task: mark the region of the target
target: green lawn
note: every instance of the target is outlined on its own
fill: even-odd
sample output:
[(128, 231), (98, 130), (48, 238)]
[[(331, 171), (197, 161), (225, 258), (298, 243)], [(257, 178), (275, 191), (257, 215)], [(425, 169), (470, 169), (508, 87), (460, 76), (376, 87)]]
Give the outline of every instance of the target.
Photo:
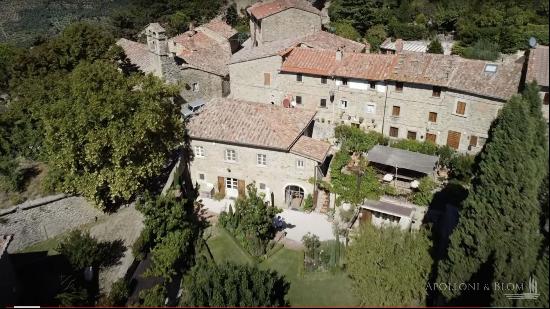
[[(356, 306), (359, 304), (351, 292), (351, 281), (345, 273), (341, 272), (333, 274), (328, 272), (320, 273), (310, 273), (304, 274), (301, 270), (303, 259), (303, 255), (302, 251), (292, 250), (284, 248), (277, 252), (267, 260), (261, 263), (259, 267), (265, 269), (272, 269), (285, 276), (291, 282), (291, 286), (288, 295), (291, 306), (306, 306), (310, 307), (321, 306)], [(226, 261), (237, 263), (253, 263), (252, 259), (248, 253), (244, 252), (241, 248), (226, 231), (220, 230), (214, 228), (214, 234), (207, 242), (216, 263), (222, 263)]]
[(230, 262), (238, 264), (252, 264), (253, 260), (251, 256), (246, 252), (240, 248), (240, 247), (228, 233), (223, 229), (212, 228), (212, 235), (207, 241), (208, 246), (217, 264), (220, 264), (226, 262)]

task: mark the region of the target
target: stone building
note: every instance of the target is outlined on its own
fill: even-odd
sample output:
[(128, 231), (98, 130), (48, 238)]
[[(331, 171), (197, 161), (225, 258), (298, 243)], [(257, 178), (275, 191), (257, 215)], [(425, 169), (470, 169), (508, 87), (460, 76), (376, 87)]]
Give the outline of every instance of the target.
[(308, 1), (304, 0), (270, 0), (272, 1), (259, 2), (247, 8), (247, 12), (249, 16), (249, 20), (251, 39), (252, 46), (260, 46), (267, 43), (312, 34), (321, 30), (322, 21), (321, 16), (321, 12)]
[(525, 81), (528, 82), (536, 81), (540, 88), (540, 94), (543, 104), (542, 109), (543, 115), (548, 123), (549, 119), (549, 104), (550, 100), (549, 95), (549, 47), (547, 46), (538, 45), (536, 48), (530, 49), (527, 53), (527, 68)]
[(228, 63), (232, 53), (238, 49), (233, 38), (238, 33), (222, 20), (217, 18), (208, 23), (171, 38), (167, 38), (165, 30), (157, 23), (150, 24), (144, 31), (147, 40), (146, 44), (125, 39), (121, 39), (116, 43), (123, 48), (130, 61), (146, 74), (150, 73), (172, 84), (181, 84), (181, 97), (187, 102), (200, 98), (206, 99), (227, 96), (230, 90), (229, 85), (229, 76)]
[(237, 98), (248, 98), (255, 101), (283, 105), (288, 102), (295, 107), (317, 111), (314, 138), (330, 138), (333, 134), (333, 126), (340, 124), (348, 124), (368, 130), (375, 130), (393, 138), (408, 138), (422, 141), (429, 140), (441, 145), (447, 145), (460, 151), (475, 153), (480, 150), (487, 136), (490, 125), (507, 99), (518, 92), (521, 76), (522, 62), (490, 62), (466, 59), (455, 56), (419, 53), (372, 54), (349, 52), (343, 49), (337, 51), (298, 47), (281, 51), (275, 56), (254, 59), (255, 74), (244, 74), (248, 66), (235, 61), (236, 53), (231, 61), (230, 68), (233, 96)]
[(316, 112), (312, 110), (287, 108), (238, 100), (220, 98), (211, 100), (198, 115), (192, 117), (187, 126), (191, 140), (194, 156), (190, 169), (191, 176), (200, 186), (202, 191), (214, 191), (229, 198), (236, 198), (245, 194), (245, 186), (254, 182), (259, 192), (264, 193), (267, 201), (279, 207), (299, 207), (308, 194), (315, 195), (315, 186), (308, 181), (313, 178), (318, 179), (325, 176), (331, 156), (329, 154), (330, 147), (328, 143), (310, 138)]

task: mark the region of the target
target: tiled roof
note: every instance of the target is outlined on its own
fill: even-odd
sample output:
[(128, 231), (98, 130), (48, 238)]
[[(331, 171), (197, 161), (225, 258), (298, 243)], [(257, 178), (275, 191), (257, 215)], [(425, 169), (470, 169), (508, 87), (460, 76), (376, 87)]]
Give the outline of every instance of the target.
[(224, 38), (224, 39), (228, 39), (234, 35), (238, 32), (220, 18), (216, 18), (205, 24), (201, 26), (200, 27), (208, 29)]
[[(517, 93), (521, 75), (522, 64), (518, 62), (489, 62), (478, 60), (465, 59), (455, 56), (422, 53), (386, 54), (343, 53), (341, 60), (336, 60), (336, 52), (328, 50), (316, 50), (304, 48), (295, 48), (288, 53), (280, 71), (289, 72), (363, 79), (372, 80), (390, 80), (446, 87), (452, 89), (500, 99), (507, 99)], [(496, 72), (492, 73), (485, 72), (485, 67), (488, 63), (496, 65)]]
[(538, 84), (542, 86), (549, 87), (549, 47), (540, 45), (533, 49), (530, 50), (529, 60), (527, 72), (527, 80), (528, 82), (536, 80)]
[(330, 148), (330, 144), (302, 135), (290, 150), (290, 152), (307, 158), (312, 159), (318, 162), (323, 162), (325, 159)]
[(231, 49), (227, 39), (236, 33), (236, 31), (220, 19), (214, 19), (206, 24), (176, 36), (170, 39), (170, 44), (177, 43), (177, 56), (184, 60), (187, 65), (196, 68), (219, 75), (224, 76), (229, 73), (227, 66), (231, 56)]
[(187, 125), (190, 137), (194, 139), (201, 139), (252, 146), (263, 147), (288, 151), (312, 120), (316, 112), (304, 109), (288, 108), (277, 106), (224, 98), (215, 98), (206, 104), (198, 115), (193, 116)]
[(156, 70), (155, 63), (154, 54), (149, 51), (147, 45), (133, 41), (122, 38), (115, 43), (120, 46), (124, 51), (131, 63), (136, 65), (139, 69), (145, 73), (154, 73)]
[(366, 45), (358, 42), (343, 38), (333, 34), (323, 31), (319, 31), (302, 37), (285, 39), (271, 42), (255, 47), (245, 42), (243, 49), (232, 55), (230, 63), (236, 63), (258, 59), (283, 53), (296, 46), (302, 46), (320, 49), (336, 50), (340, 48), (341, 49), (348, 52), (362, 52), (368, 49)]
[(273, 1), (261, 2), (257, 3), (247, 8), (247, 12), (251, 15), (258, 19), (262, 19), (269, 16), (291, 8), (295, 8), (316, 14), (321, 15), (320, 11), (314, 7), (313, 7), (311, 3), (305, 0), (271, 0)]

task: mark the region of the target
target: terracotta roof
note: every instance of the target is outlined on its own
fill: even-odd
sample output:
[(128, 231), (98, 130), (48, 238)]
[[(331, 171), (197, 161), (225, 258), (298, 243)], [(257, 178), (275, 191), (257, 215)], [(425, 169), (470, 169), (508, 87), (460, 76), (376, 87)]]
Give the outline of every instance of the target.
[(253, 5), (247, 8), (247, 12), (251, 15), (258, 19), (262, 19), (271, 15), (281, 12), (290, 8), (298, 9), (316, 14), (321, 16), (321, 12), (312, 5), (309, 1), (303, 0), (274, 0), (266, 2), (260, 2)]
[(536, 80), (538, 84), (542, 86), (549, 87), (549, 47), (540, 45), (533, 49), (530, 50), (529, 60), (527, 72), (527, 76), (526, 80), (529, 82)]
[(300, 136), (312, 120), (316, 112), (304, 109), (296, 109), (225, 98), (215, 98), (208, 102), (203, 108), (199, 114), (192, 117), (187, 125), (190, 137), (194, 139), (200, 139), (239, 144), (247, 146), (256, 146), (288, 151)]
[(170, 48), (176, 42), (176, 51), (177, 56), (184, 60), (188, 66), (223, 76), (227, 75), (229, 71), (227, 66), (231, 56), (231, 50), (230, 45), (227, 39), (236, 33), (236, 31), (220, 19), (215, 19), (210, 22), (197, 28), (178, 35), (170, 39)]
[(286, 53), (287, 52), (294, 47), (299, 46), (321, 49), (334, 50), (341, 49), (348, 52), (362, 52), (367, 49), (367, 45), (358, 42), (343, 38), (333, 34), (323, 31), (318, 31), (312, 34), (296, 38), (285, 39), (271, 42), (255, 47), (248, 43), (248, 41), (243, 44), (244, 48), (232, 55), (230, 63), (236, 63), (243, 62)]
[(316, 161), (322, 163), (325, 159), (330, 148), (330, 144), (302, 135), (290, 150), (290, 152)]
[(142, 72), (146, 73), (155, 73), (156, 69), (155, 55), (149, 51), (147, 45), (137, 42), (129, 40), (122, 38), (115, 43), (120, 46), (124, 51), (131, 63), (136, 65)]
[[(494, 98), (506, 100), (517, 93), (521, 76), (522, 62), (490, 62), (437, 54), (414, 53), (394, 54), (342, 53), (342, 60), (336, 60), (336, 52), (328, 50), (317, 50), (305, 48), (295, 48), (288, 52), (280, 71), (287, 72), (376, 80), (391, 80), (430, 85), (434, 85)], [(496, 65), (496, 72), (485, 72), (486, 64)]]
[(200, 27), (208, 29), (226, 39), (228, 39), (234, 35), (238, 32), (220, 18), (216, 18), (214, 19), (213, 19), (209, 22), (208, 23), (201, 26)]

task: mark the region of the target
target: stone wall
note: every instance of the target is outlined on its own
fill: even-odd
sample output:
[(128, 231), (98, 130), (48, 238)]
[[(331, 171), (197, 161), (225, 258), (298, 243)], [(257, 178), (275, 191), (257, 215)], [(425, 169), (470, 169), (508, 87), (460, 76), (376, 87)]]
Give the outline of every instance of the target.
[[(314, 177), (314, 172), (317, 162), (297, 155), (286, 152), (224, 144), (212, 142), (192, 140), (192, 147), (199, 146), (203, 146), (205, 157), (199, 157), (197, 155), (191, 164), (191, 175), (192, 179), (200, 184), (208, 183), (213, 184), (217, 193), (218, 190), (218, 177), (229, 177), (244, 180), (247, 185), (255, 180), (258, 189), (261, 182), (266, 185), (268, 195), (273, 191), (275, 205), (282, 208), (286, 207), (285, 203), (285, 187), (288, 185), (297, 185), (304, 189), (305, 196), (313, 193), (313, 185), (308, 182), (309, 178)], [(236, 150), (237, 156), (237, 162), (226, 162), (224, 159), (224, 153), (226, 149), (232, 149)], [(261, 166), (257, 165), (257, 154), (267, 154), (267, 166)], [(301, 160), (305, 163), (303, 168), (297, 168), (296, 160)], [(200, 180), (200, 174), (204, 174), (204, 180)]]
[[(473, 154), (480, 151), (487, 136), (491, 124), (505, 103), (500, 100), (483, 97), (473, 94), (447, 89), (442, 89), (440, 97), (433, 97), (432, 86), (409, 83), (405, 83), (403, 91), (398, 93), (395, 89), (395, 83), (377, 81), (371, 86), (370, 81), (348, 79), (346, 86), (340, 78), (327, 78), (326, 84), (321, 84), (321, 76), (302, 75), (302, 81), (297, 81), (296, 74), (279, 73), (282, 59), (279, 55), (241, 63), (233, 64), (230, 67), (232, 94), (233, 98), (266, 103), (273, 102), (280, 105), (285, 95), (294, 98), (299, 95), (303, 103), (296, 106), (317, 111), (315, 136), (325, 138), (330, 130), (325, 126), (343, 124), (354, 125), (366, 130), (373, 130), (389, 136), (390, 127), (398, 128), (398, 138), (407, 138), (407, 132), (416, 132), (416, 139), (420, 141), (426, 140), (426, 133), (435, 134), (437, 144), (446, 145), (449, 130), (460, 133), (459, 151)], [(466, 103), (465, 115), (456, 115), (456, 105), (459, 100)], [(271, 73), (271, 85), (264, 85), (264, 73)], [(400, 115), (396, 117), (392, 116), (393, 106), (400, 106)], [(430, 111), (438, 114), (436, 122), (428, 121)], [(471, 136), (477, 137), (477, 146), (469, 147)], [(321, 107), (321, 99), (326, 99), (326, 107)], [(331, 90), (334, 94), (333, 102), (330, 95)], [(347, 101), (347, 106), (343, 105), (342, 100)]]
[(261, 20), (261, 40), (259, 44), (264, 43), (311, 34), (317, 31), (321, 30), (321, 17), (316, 14), (295, 8), (291, 8), (267, 17)]

